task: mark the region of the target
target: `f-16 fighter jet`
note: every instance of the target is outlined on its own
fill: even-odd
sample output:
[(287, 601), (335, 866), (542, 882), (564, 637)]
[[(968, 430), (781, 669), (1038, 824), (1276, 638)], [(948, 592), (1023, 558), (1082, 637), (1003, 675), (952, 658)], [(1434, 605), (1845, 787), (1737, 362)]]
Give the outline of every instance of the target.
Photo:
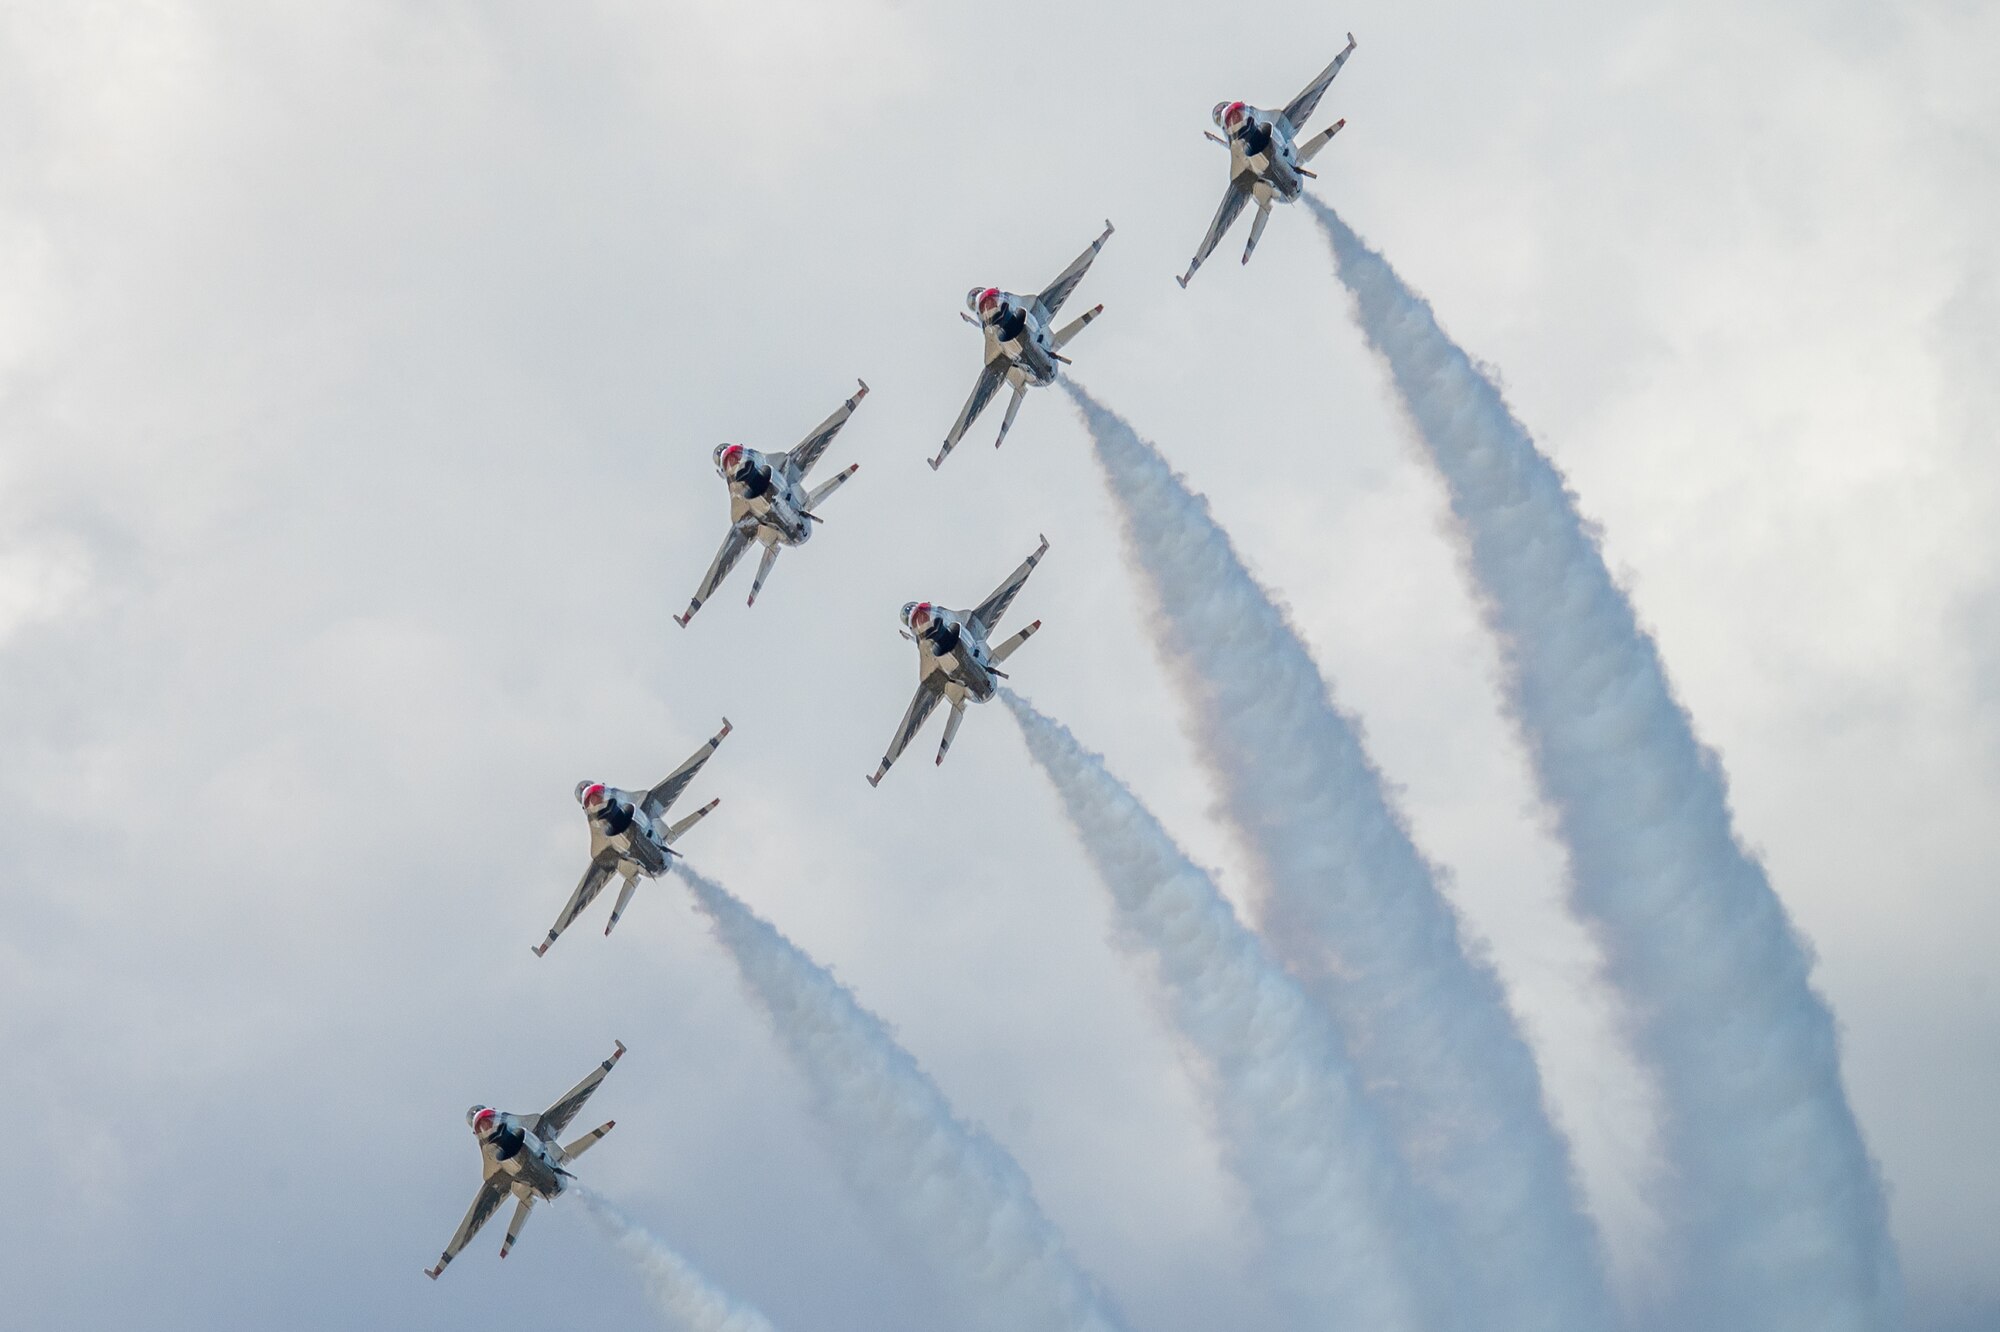
[(645, 793), (636, 793), (586, 780), (577, 784), (575, 796), (584, 810), (591, 831), (591, 862), (545, 940), (531, 950), (541, 957), (616, 874), (623, 874), (624, 882), (603, 933), (608, 937), (633, 897), (640, 877), (653, 878), (664, 872), (675, 855), (670, 845), (720, 804), (718, 798), (670, 826), (664, 816), (733, 727), (725, 717), (721, 730), (669, 775)]
[(1027, 298), (992, 287), (974, 288), (966, 297), (970, 313), (960, 317), (983, 331), (985, 365), (967, 401), (930, 466), (935, 471), (1005, 382), (1014, 388), (994, 447), (1001, 446), (1029, 387), (1052, 384), (1059, 364), (1069, 363), (1060, 350), (1103, 311), (1101, 303), (1053, 333), (1050, 324), (1088, 270), (1101, 247), (1115, 230), (1107, 219), (1103, 233), (1040, 293)]
[(866, 382), (858, 381), (858, 391), (791, 450), (767, 454), (730, 442), (716, 446), (713, 465), (728, 487), (730, 502), (730, 529), (685, 612), (672, 618), (684, 628), (755, 540), (765, 546), (746, 604), (753, 605), (782, 547), (804, 545), (821, 519), (814, 510), (859, 469), (855, 463), (814, 489), (805, 489), (805, 478), (868, 392)]
[(474, 1133), (482, 1155), (484, 1179), (466, 1215), (435, 1266), (425, 1270), (434, 1281), (510, 1195), (518, 1200), (499, 1253), (503, 1260), (513, 1246), (535, 1201), (561, 1196), (574, 1177), (567, 1167), (609, 1132), (616, 1124), (611, 1120), (566, 1145), (558, 1146), (556, 1141), (626, 1050), (621, 1042), (614, 1042), (614, 1053), (540, 1115), (514, 1115), (476, 1104), (466, 1112), (466, 1121)]
[(1303, 179), (1315, 176), (1306, 166), (1346, 124), (1343, 118), (1301, 146), (1295, 140), (1357, 43), (1350, 32), (1347, 45), (1321, 73), (1280, 111), (1271, 112), (1237, 101), (1217, 104), (1211, 116), (1228, 137), (1207, 133), (1209, 139), (1230, 149), (1230, 184), (1187, 272), (1177, 279), (1182, 288), (1214, 250), (1246, 204), (1254, 201), (1258, 209), (1241, 262), (1247, 264), (1261, 237), (1274, 199), (1288, 203), (1297, 199), (1303, 190)]
[(1005, 674), (997, 668), (1042, 626), (1038, 619), (995, 647), (988, 647), (989, 636), (1049, 546), (1044, 536), (1037, 549), (976, 607), (968, 611), (953, 610), (928, 602), (911, 602), (902, 607), (903, 636), (917, 644), (920, 676), (917, 692), (903, 718), (877, 771), (867, 779), (877, 785), (941, 700), (949, 702), (951, 710), (935, 762), (941, 765), (960, 725), (966, 701), (983, 702), (992, 698)]

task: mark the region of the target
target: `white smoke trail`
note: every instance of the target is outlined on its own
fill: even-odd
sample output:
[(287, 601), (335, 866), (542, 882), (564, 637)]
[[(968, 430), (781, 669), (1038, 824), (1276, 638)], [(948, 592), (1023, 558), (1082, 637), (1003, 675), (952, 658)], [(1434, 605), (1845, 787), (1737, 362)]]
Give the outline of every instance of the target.
[(1331, 1022), (1240, 921), (1208, 874), (1192, 863), (1144, 805), (1071, 732), (1010, 691), (1002, 691), (1034, 758), (1052, 782), (1069, 820), (1114, 901), (1120, 944), (1155, 958), (1175, 1024), (1214, 1071), (1209, 1091), (1230, 1160), (1266, 1230), (1277, 1277), (1300, 1324), (1390, 1332), (1429, 1325), (1417, 1273), (1432, 1255), (1395, 1146), (1364, 1096)]
[(597, 1193), (573, 1184), (567, 1192), (578, 1197), (594, 1220), (636, 1266), (657, 1309), (676, 1332), (775, 1332), (772, 1324), (758, 1311), (731, 1298), (713, 1285), (682, 1256)]
[(841, 1135), (841, 1158), (855, 1189), (896, 1223), (906, 1243), (922, 1254), (961, 1300), (964, 1324), (1003, 1332), (1115, 1332), (1124, 1325), (1106, 1293), (1081, 1269), (1034, 1197), (1029, 1178), (1008, 1152), (983, 1132), (958, 1118), (937, 1086), (876, 1018), (824, 969), (727, 891), (680, 860), (674, 862), (755, 999), (765, 1008), (781, 1041), (812, 1089), (818, 1112)]
[(1264, 936), (1340, 1023), (1352, 1058), (1452, 1230), (1481, 1326), (1501, 1331), (1599, 1332), (1614, 1321), (1596, 1232), (1584, 1217), (1567, 1147), (1547, 1116), (1538, 1068), (1509, 1011), (1501, 985), (1485, 958), (1466, 949), (1459, 921), (1360, 743), (1356, 724), (1338, 708), (1298, 632), (1246, 568), (1204, 501), (1129, 424), (1065, 378), (1091, 436), (1120, 518), (1126, 552), (1150, 603), (1148, 624), (1188, 713), (1200, 758), (1220, 789), (1222, 807), (1249, 854)]
[(1430, 309), (1328, 206), (1312, 201), (1366, 337), (1386, 363), (1432, 464), (1444, 480), (1485, 616), (1504, 644), (1505, 693), (1569, 852), (1571, 903), (1599, 932), (1612, 980), (1631, 998), (1639, 1050), (1660, 1078), (1672, 1185), (1665, 1206), (1685, 1263), (1682, 1303), (1669, 1315), (1679, 1327), (1795, 1332), (1890, 1328), (1896, 1321), (1900, 1287), (1879, 1178), (1843, 1092), (1833, 1016), (1809, 983), (1811, 960), (1756, 859), (1737, 841), (1720, 761), (1700, 743), (1664, 672), (1656, 647), (1613, 579), (1564, 479), (1511, 414), (1497, 388), (1438, 326)]

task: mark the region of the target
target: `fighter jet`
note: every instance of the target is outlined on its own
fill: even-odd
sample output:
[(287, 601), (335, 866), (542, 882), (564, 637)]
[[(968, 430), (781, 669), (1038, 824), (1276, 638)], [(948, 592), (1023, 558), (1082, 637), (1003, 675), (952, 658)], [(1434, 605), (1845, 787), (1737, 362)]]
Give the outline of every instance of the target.
[(424, 1270), (434, 1281), (511, 1194), (518, 1200), (499, 1253), (504, 1260), (513, 1246), (535, 1202), (560, 1196), (575, 1178), (567, 1167), (616, 1126), (611, 1120), (564, 1146), (555, 1142), (625, 1052), (622, 1042), (614, 1042), (614, 1053), (540, 1115), (514, 1115), (476, 1104), (466, 1112), (466, 1121), (474, 1133), (482, 1155), (484, 1179), (466, 1215), (435, 1266)]
[(1345, 125), (1344, 118), (1300, 146), (1296, 138), (1357, 43), (1349, 32), (1347, 45), (1330, 65), (1280, 111), (1271, 112), (1237, 101), (1216, 104), (1211, 116), (1227, 138), (1206, 131), (1207, 138), (1230, 149), (1230, 182), (1224, 197), (1186, 273), (1176, 279), (1183, 288), (1215, 248), (1246, 204), (1254, 201), (1258, 209), (1242, 259), (1247, 264), (1263, 233), (1273, 200), (1292, 202), (1302, 193), (1303, 179), (1315, 176), (1306, 166)]
[(1012, 424), (1028, 388), (1053, 383), (1058, 365), (1070, 363), (1060, 350), (1103, 311), (1101, 303), (1053, 333), (1050, 325), (1114, 229), (1108, 219), (1103, 233), (1047, 287), (1033, 297), (1024, 297), (992, 287), (974, 288), (966, 296), (970, 313), (959, 316), (983, 331), (985, 363), (968, 400), (947, 435), (939, 454), (928, 462), (935, 471), (1005, 381), (1014, 387), (995, 445), (999, 448)]
[(782, 547), (804, 545), (821, 519), (814, 510), (859, 469), (855, 463), (819, 486), (807, 491), (803, 481), (869, 390), (865, 382), (858, 380), (859, 390), (792, 449), (770, 455), (732, 443), (719, 444), (713, 453), (715, 469), (727, 485), (730, 499), (730, 529), (685, 612), (672, 618), (683, 628), (719, 586), (754, 540), (765, 546), (746, 604), (753, 605)]
[(953, 610), (927, 601), (907, 603), (902, 609), (903, 637), (917, 644), (920, 676), (918, 688), (876, 772), (867, 779), (872, 786), (877, 785), (941, 700), (949, 702), (951, 710), (935, 762), (941, 765), (960, 725), (966, 701), (983, 702), (992, 698), (1005, 674), (997, 668), (1042, 626), (1038, 619), (995, 647), (988, 646), (989, 636), (1049, 546), (1045, 536), (1038, 547), (1009, 577), (977, 606), (969, 611)]
[(666, 824), (664, 816), (733, 727), (725, 717), (721, 730), (669, 775), (645, 793), (636, 793), (586, 780), (578, 783), (574, 795), (584, 810), (591, 834), (591, 862), (545, 940), (531, 950), (541, 957), (615, 875), (622, 873), (625, 879), (604, 931), (608, 937), (633, 897), (640, 877), (655, 878), (665, 871), (671, 858), (680, 854), (670, 849), (672, 843), (720, 804), (717, 798), (676, 823)]

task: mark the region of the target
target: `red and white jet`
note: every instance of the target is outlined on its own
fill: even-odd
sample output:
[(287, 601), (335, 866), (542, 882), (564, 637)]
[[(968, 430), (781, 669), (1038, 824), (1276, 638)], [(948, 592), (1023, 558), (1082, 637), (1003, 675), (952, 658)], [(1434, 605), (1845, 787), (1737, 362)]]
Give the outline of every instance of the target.
[(716, 446), (713, 464), (727, 486), (730, 499), (730, 529), (684, 613), (673, 617), (683, 628), (713, 594), (754, 540), (765, 548), (746, 603), (753, 605), (782, 547), (805, 544), (820, 519), (814, 509), (859, 470), (855, 463), (818, 487), (807, 490), (804, 479), (868, 392), (866, 383), (858, 380), (859, 388), (845, 403), (789, 451), (767, 454), (731, 442)]
[(1038, 547), (1004, 582), (971, 611), (954, 610), (927, 601), (907, 603), (902, 610), (903, 636), (916, 644), (919, 654), (919, 686), (876, 772), (867, 779), (877, 785), (941, 700), (952, 705), (935, 763), (942, 764), (961, 722), (966, 701), (985, 702), (997, 692), (999, 680), (1007, 677), (997, 668), (1042, 626), (1038, 619), (995, 647), (988, 647), (989, 636), (1049, 546), (1044, 536)]
[(575, 797), (584, 810), (591, 835), (591, 862), (544, 941), (531, 950), (541, 957), (615, 875), (622, 873), (625, 879), (604, 931), (608, 937), (632, 899), (639, 879), (659, 877), (678, 853), (670, 849), (672, 843), (720, 804), (717, 798), (680, 821), (668, 825), (665, 815), (733, 727), (725, 717), (721, 730), (669, 775), (645, 793), (636, 793), (586, 780), (577, 784)]
[(567, 1167), (616, 1126), (611, 1120), (565, 1146), (556, 1144), (560, 1135), (625, 1052), (622, 1042), (614, 1042), (614, 1053), (571, 1090), (538, 1115), (515, 1115), (477, 1104), (466, 1111), (466, 1121), (479, 1144), (484, 1172), (482, 1184), (463, 1220), (435, 1266), (424, 1270), (434, 1281), (510, 1195), (518, 1201), (499, 1254), (504, 1259), (513, 1246), (535, 1201), (557, 1198), (575, 1178)]
[(1210, 132), (1205, 136), (1231, 150), (1230, 181), (1223, 199), (1186, 273), (1176, 279), (1183, 288), (1217, 245), (1247, 203), (1254, 201), (1258, 209), (1242, 259), (1246, 265), (1262, 236), (1273, 200), (1291, 203), (1302, 193), (1304, 179), (1314, 175), (1306, 166), (1346, 124), (1343, 118), (1301, 146), (1295, 140), (1357, 43), (1350, 32), (1347, 45), (1315, 79), (1279, 112), (1266, 111), (1239, 101), (1216, 104), (1211, 116), (1226, 138)]
[(1053, 384), (1059, 364), (1068, 364), (1060, 349), (1103, 311), (1100, 303), (1059, 330), (1051, 331), (1050, 324), (1114, 230), (1108, 219), (1103, 233), (1047, 287), (1033, 297), (1022, 297), (995, 287), (975, 288), (966, 296), (970, 313), (960, 317), (984, 333), (985, 364), (968, 400), (947, 435), (939, 454), (928, 462), (935, 471), (1005, 381), (1014, 389), (994, 447), (1000, 447), (1029, 387)]

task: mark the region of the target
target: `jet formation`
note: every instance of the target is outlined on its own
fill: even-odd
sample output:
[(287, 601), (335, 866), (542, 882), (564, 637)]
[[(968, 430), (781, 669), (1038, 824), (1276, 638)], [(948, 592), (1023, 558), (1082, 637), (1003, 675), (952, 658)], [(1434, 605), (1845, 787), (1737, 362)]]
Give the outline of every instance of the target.
[[(671, 617), (684, 629), (754, 543), (764, 547), (746, 602), (753, 606), (782, 548), (805, 545), (822, 520), (817, 508), (858, 472), (858, 462), (810, 488), (807, 479), (870, 389), (859, 380), (857, 391), (790, 450), (767, 453), (736, 443), (717, 444), (711, 458), (729, 499), (728, 532), (684, 612)], [(990, 701), (1007, 675), (1000, 667), (1042, 626), (1039, 618), (995, 646), (990, 637), (1050, 545), (1044, 536), (1036, 549), (983, 600), (965, 611), (924, 600), (902, 607), (902, 635), (918, 650), (918, 687), (869, 783), (876, 787), (941, 702), (950, 708), (935, 762), (941, 765), (956, 736), (966, 704)], [(1004, 442), (1029, 388), (1051, 385), (1069, 361), (1062, 350), (1105, 309), (1100, 303), (1057, 329), (1053, 323), (1115, 230), (1108, 219), (1100, 236), (1032, 298), (989, 286), (971, 289), (961, 318), (980, 330), (984, 344), (983, 369), (930, 467), (935, 472), (1004, 384), (1013, 388), (994, 446)], [(715, 799), (678, 821), (668, 822), (669, 811), (733, 728), (726, 718), (717, 733), (659, 783), (640, 793), (586, 780), (574, 789), (589, 832), (589, 863), (553, 926), (533, 951), (542, 957), (612, 880), (624, 880), (603, 932), (610, 935), (644, 879), (659, 878), (679, 853), (673, 844), (720, 803)], [(611, 1120), (565, 1145), (557, 1140), (626, 1050), (617, 1042), (613, 1053), (575, 1087), (539, 1115), (522, 1116), (475, 1104), (465, 1115), (483, 1157), (483, 1184), (429, 1276), (435, 1279), (510, 1196), (517, 1204), (499, 1254), (508, 1255), (535, 1202), (559, 1197), (575, 1182), (569, 1166), (613, 1128)], [(1268, 111), (1237, 101), (1216, 104), (1211, 118), (1224, 135), (1206, 134), (1230, 151), (1230, 177), (1224, 198), (1186, 273), (1176, 278), (1183, 289), (1248, 203), (1258, 206), (1242, 261), (1247, 263), (1263, 232), (1273, 202), (1294, 202), (1314, 173), (1307, 166), (1344, 126), (1343, 119), (1301, 144), (1298, 135), (1357, 44), (1349, 33), (1348, 44), (1312, 82), (1280, 110)]]

